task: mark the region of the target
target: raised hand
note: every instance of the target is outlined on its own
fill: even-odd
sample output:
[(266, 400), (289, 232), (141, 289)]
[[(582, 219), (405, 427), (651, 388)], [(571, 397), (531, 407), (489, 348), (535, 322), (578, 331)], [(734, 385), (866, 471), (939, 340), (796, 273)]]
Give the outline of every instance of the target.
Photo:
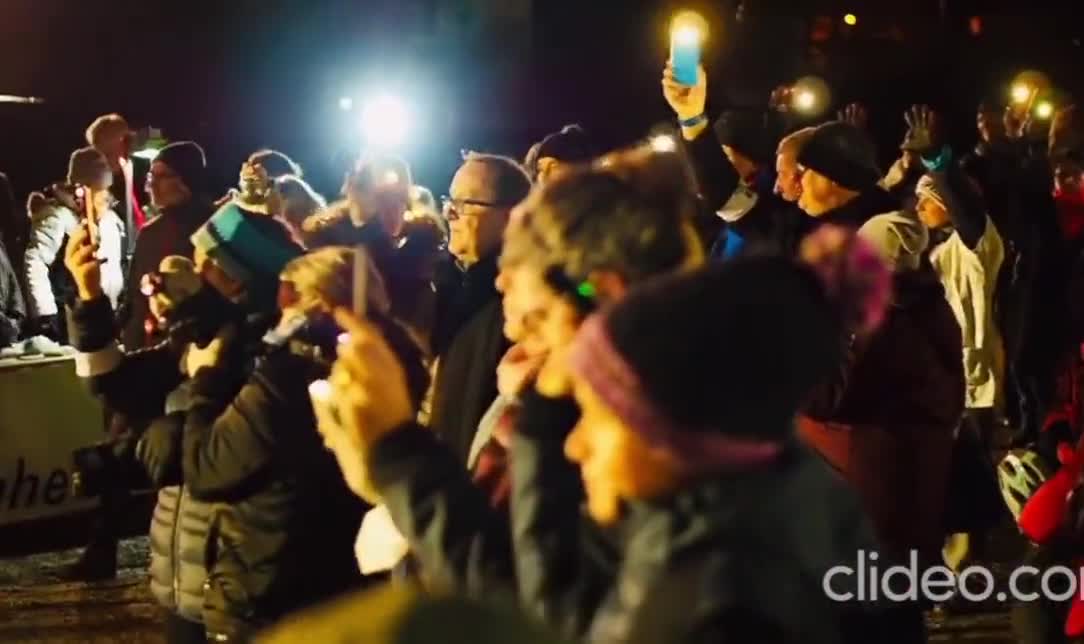
[(71, 274), (75, 283), (80, 300), (87, 301), (95, 299), (103, 294), (101, 283), (101, 260), (97, 258), (96, 254), (98, 250), (97, 245), (92, 243), (90, 232), (85, 222), (72, 232), (65, 250), (64, 264)]
[(935, 151), (940, 147), (942, 135), (940, 118), (936, 112), (926, 105), (914, 105), (905, 112), (904, 117), (908, 129), (904, 142), (904, 149), (923, 154)]
[(856, 102), (848, 105), (837, 113), (838, 120), (842, 121), (862, 130), (866, 130), (868, 126), (868, 112), (864, 105)]
[(662, 81), (663, 95), (679, 120), (687, 120), (704, 114), (706, 108), (707, 92), (707, 79), (705, 70), (702, 66), (698, 68), (696, 85), (691, 86), (682, 84), (674, 78), (672, 66), (668, 63), (664, 71)]

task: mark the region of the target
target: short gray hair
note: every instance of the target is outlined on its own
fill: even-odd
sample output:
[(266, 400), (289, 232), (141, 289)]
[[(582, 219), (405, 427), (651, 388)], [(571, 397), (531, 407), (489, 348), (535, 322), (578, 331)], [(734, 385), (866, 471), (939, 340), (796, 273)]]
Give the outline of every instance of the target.
[(530, 177), (522, 165), (512, 158), (501, 155), (468, 151), (463, 154), (464, 164), (474, 162), (487, 165), (494, 172), (494, 199), (502, 206), (512, 207), (525, 199), (531, 190), (532, 184)]

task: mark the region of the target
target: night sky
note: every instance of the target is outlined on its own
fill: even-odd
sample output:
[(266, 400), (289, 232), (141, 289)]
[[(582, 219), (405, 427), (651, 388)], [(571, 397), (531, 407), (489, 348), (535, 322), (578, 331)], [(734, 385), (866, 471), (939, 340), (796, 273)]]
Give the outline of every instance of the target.
[[(462, 148), (522, 155), (532, 141), (567, 122), (580, 121), (609, 145), (631, 141), (670, 116), (659, 92), (659, 77), (666, 54), (666, 19), (679, 7), (697, 7), (713, 24), (708, 52), (714, 107), (760, 100), (772, 86), (813, 71), (828, 78), (838, 102), (860, 99), (872, 105), (874, 130), (887, 154), (902, 134), (902, 109), (911, 101), (931, 101), (958, 124), (954, 137), (964, 144), (972, 138), (973, 107), (981, 97), (1000, 97), (1013, 73), (1027, 67), (1043, 69), (1063, 90), (1081, 95), (1084, 30), (1069, 1), (948, 0), (947, 20), (941, 21), (938, 0), (749, 1), (741, 25), (734, 20), (734, 2), (610, 0), (392, 0), (189, 0), (0, 0), (0, 93), (44, 96), (44, 106), (0, 105), (0, 170), (10, 174), (20, 195), (64, 174), (68, 153), (82, 143), (82, 131), (97, 113), (121, 111), (134, 126), (162, 126), (170, 139), (192, 138), (203, 144), (222, 188), (232, 181), (243, 156), (264, 144), (279, 148), (301, 161), (318, 188), (329, 193), (359, 144), (356, 119), (338, 109), (338, 97), (389, 88), (417, 103), (418, 136), (406, 153), (421, 181), (442, 194)], [(832, 33), (814, 52), (808, 35), (823, 15)], [(860, 17), (856, 29), (843, 29), (841, 16), (851, 10)], [(970, 15), (984, 16), (978, 38), (967, 30)]]

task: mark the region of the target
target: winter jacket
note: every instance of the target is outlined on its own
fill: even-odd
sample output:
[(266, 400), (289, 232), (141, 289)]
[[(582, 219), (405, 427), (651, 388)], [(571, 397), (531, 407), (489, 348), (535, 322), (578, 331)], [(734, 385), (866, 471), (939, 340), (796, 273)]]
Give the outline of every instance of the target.
[(503, 312), (499, 295), (496, 290), (497, 258), (493, 256), (483, 260), (464, 271), (452, 265), (437, 284), (437, 317), (431, 344), (438, 361), (432, 395), (432, 409), (429, 426), (450, 445), (461, 463), (465, 463), (480, 420), (497, 394), (496, 367), (510, 345), (503, 335)]
[(328, 374), (329, 364), (315, 361), (292, 341), (272, 348), (257, 360), (254, 371), (234, 360), (199, 370), (191, 380), (192, 404), (185, 417), (182, 449), (183, 481), (194, 498), (214, 503), (204, 615), (209, 632), (239, 636), (274, 621), (288, 613), (358, 586), (361, 580), (354, 563), (353, 540), (365, 508), (347, 488), (335, 460), (318, 433), (307, 391), (309, 383)]
[(964, 384), (960, 331), (937, 277), (927, 265), (922, 269), (895, 275), (895, 297), (883, 323), (872, 336), (849, 341), (848, 359), (836, 375), (814, 391), (799, 420), (800, 437), (843, 475), (862, 498), (876, 528), (880, 542), (898, 556), (913, 548), (927, 555), (939, 551), (941, 520), (953, 434), (963, 414)]
[(745, 471), (722, 472), (690, 485), (671, 497), (649, 502), (630, 503), (621, 524), (605, 532), (580, 515), (579, 501), (584, 497), (578, 470), (564, 458), (563, 443), (577, 416), (574, 404), (528, 393), (513, 442), (513, 543), (521, 602), (532, 616), (588, 642), (804, 642), (881, 641), (874, 633), (859, 641), (844, 637), (862, 622), (851, 604), (832, 603), (822, 590), (823, 575), (836, 565), (853, 565), (857, 551), (875, 549), (872, 534), (854, 493), (820, 459), (795, 443), (774, 463)]
[[(102, 297), (89, 302), (77, 301), (68, 314), (72, 343), (79, 352), (76, 357), (77, 374), (86, 380), (92, 392), (101, 397), (108, 406), (133, 420), (132, 425), (138, 432), (151, 431), (174, 432), (178, 438), (183, 427), (183, 415), (188, 406), (185, 380), (179, 370), (179, 357), (165, 345), (123, 355), (114, 340), (112, 311), (106, 298)], [(191, 621), (202, 622), (204, 586), (207, 576), (205, 565), (211, 506), (193, 499), (176, 477), (165, 476), (158, 478), (152, 474), (152, 483), (161, 486), (150, 525), (151, 548), (150, 581), (152, 594), (167, 609)]]
[(8, 346), (17, 340), (26, 317), (26, 310), (21, 287), (4, 246), (0, 243), (0, 347)]
[[(28, 296), (31, 319), (58, 315), (66, 299), (74, 293), (74, 288), (64, 263), (64, 253), (68, 237), (80, 224), (80, 217), (74, 211), (74, 198), (61, 187), (56, 187), (31, 215), (31, 233), (25, 257), (25, 276), (29, 291)], [(116, 213), (111, 210), (103, 212), (98, 223), (99, 237), (99, 256), (103, 261), (101, 266), (102, 288), (114, 309), (124, 288), (123, 259), (123, 223)]]
[(692, 162), (703, 211), (699, 224), (700, 231), (707, 241), (711, 257), (721, 260), (733, 257), (746, 250), (761, 249), (793, 254), (807, 224), (803, 214), (774, 194), (775, 173), (767, 168), (749, 181), (742, 180), (724, 153), (713, 130), (709, 128), (694, 141), (685, 143)]
[(485, 489), (476, 485), (460, 456), (429, 429), (411, 423), (385, 436), (371, 447), (367, 463), (370, 476), (398, 530), (407, 541), (422, 578), (431, 586), (465, 594), (509, 593), (515, 591), (508, 514), (493, 508)]
[(961, 330), (963, 339), (963, 357), (967, 382), (966, 403), (967, 408), (991, 408), (999, 406), (1003, 394), (1005, 358), (1000, 332), (995, 319), (995, 293), (1005, 252), (1001, 238), (992, 220), (986, 216), (981, 235), (969, 245), (957, 229), (930, 250), (930, 260), (944, 287), (946, 296)]
[(162, 337), (147, 337), (145, 327), (146, 319), (149, 313), (148, 299), (140, 294), (139, 283), (144, 274), (158, 270), (161, 260), (170, 254), (192, 258), (193, 248), (189, 237), (213, 215), (212, 204), (207, 200), (195, 197), (184, 204), (165, 210), (146, 224), (139, 234), (127, 277), (127, 296), (118, 312), (117, 321), (121, 328), (121, 342), (129, 351), (155, 345)]

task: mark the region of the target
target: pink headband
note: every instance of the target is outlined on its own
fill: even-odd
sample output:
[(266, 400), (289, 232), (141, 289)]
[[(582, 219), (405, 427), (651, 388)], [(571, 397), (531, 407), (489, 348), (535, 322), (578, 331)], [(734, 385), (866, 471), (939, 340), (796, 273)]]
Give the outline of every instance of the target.
[(783, 449), (781, 442), (759, 441), (725, 435), (715, 428), (694, 428), (681, 426), (655, 405), (645, 392), (636, 372), (618, 352), (606, 330), (604, 316), (595, 313), (585, 321), (578, 332), (570, 353), (570, 367), (575, 374), (587, 382), (593, 390), (622, 421), (652, 446), (666, 451), (695, 472), (710, 470), (756, 466), (773, 461)]

